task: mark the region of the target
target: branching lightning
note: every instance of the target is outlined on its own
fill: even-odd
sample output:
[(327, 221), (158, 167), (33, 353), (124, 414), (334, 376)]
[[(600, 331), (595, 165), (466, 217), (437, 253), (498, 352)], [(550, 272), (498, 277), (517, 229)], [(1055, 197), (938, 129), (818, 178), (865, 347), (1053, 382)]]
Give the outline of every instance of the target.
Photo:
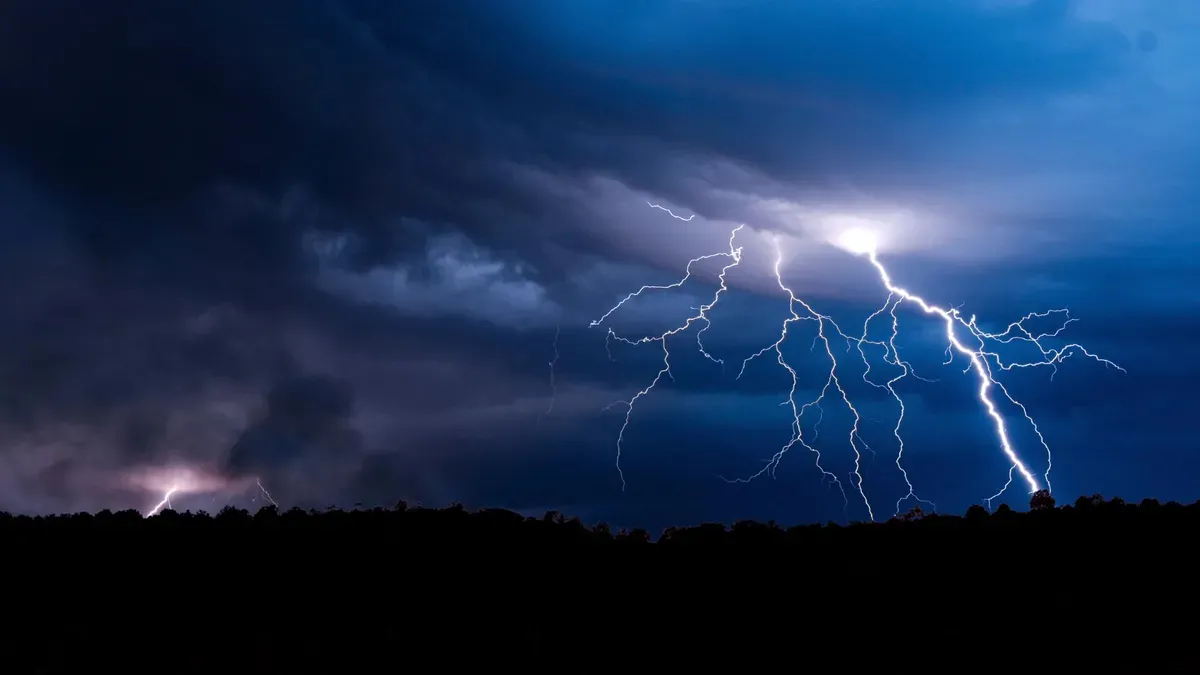
[(690, 222), (695, 216), (695, 214), (690, 215), (686, 218), (673, 213), (671, 209), (657, 204), (652, 203), (647, 201), (647, 206), (664, 211), (670, 215), (671, 217), (684, 222)]
[(695, 309), (697, 314), (690, 316), (681, 324), (658, 335), (632, 339), (620, 337), (609, 327), (606, 337), (606, 344), (613, 340), (632, 345), (660, 342), (663, 352), (663, 366), (651, 382), (627, 401), (616, 402), (626, 406), (625, 420), (618, 435), (616, 465), (624, 491), (626, 484), (620, 462), (625, 430), (628, 426), (636, 403), (653, 390), (665, 375), (672, 378), (668, 338), (680, 334), (699, 322), (705, 323), (704, 328), (697, 332), (696, 341), (700, 351), (707, 359), (723, 365), (722, 361), (714, 357), (705, 350), (702, 340), (703, 332), (710, 324), (707, 314), (719, 301), (723, 293), (727, 290), (725, 278), (728, 271), (740, 263), (743, 249), (734, 245), (737, 233), (744, 227), (740, 225), (731, 232), (727, 251), (698, 257), (689, 261), (685, 269), (685, 275), (678, 281), (668, 285), (646, 285), (625, 297), (601, 317), (591, 322), (592, 328), (600, 325), (627, 302), (650, 290), (667, 290), (681, 287), (693, 275), (693, 266), (703, 261), (716, 258), (726, 258), (730, 261), (722, 267), (718, 276), (719, 286), (710, 302)]
[[(1004, 419), (991, 394), (992, 387), (999, 389), (1006, 399), (1019, 409), (1032, 428), (1047, 456), (1047, 469), (1043, 475), (1048, 491), (1052, 487), (1049, 478), (1052, 462), (1052, 453), (1039, 428), (1024, 405), (1017, 401), (993, 375), (992, 364), (1002, 370), (1048, 366), (1056, 374), (1058, 364), (1074, 354), (1079, 354), (1125, 373), (1118, 364), (1090, 352), (1080, 344), (1072, 343), (1056, 349), (1045, 347), (1041, 341), (1049, 337), (1056, 337), (1074, 320), (1066, 308), (1030, 314), (1010, 324), (1001, 333), (988, 333), (979, 328), (974, 314), (965, 321), (957, 308), (947, 309), (930, 304), (926, 300), (895, 284), (886, 268), (879, 260), (875, 246), (872, 242), (864, 247), (851, 247), (852, 251), (865, 256), (878, 273), (880, 280), (892, 296), (900, 297), (892, 307), (893, 323), (895, 309), (903, 300), (916, 304), (924, 313), (938, 316), (946, 324), (947, 354), (951, 359), (955, 352), (969, 360), (968, 370), (974, 370), (979, 383), (978, 398), (992, 420), (998, 444), (1011, 464), (1007, 482), (998, 492), (987, 498), (988, 505), (1007, 490), (1012, 483), (1014, 469), (1026, 481), (1030, 494), (1041, 489), (1039, 482), (1013, 448)], [(1021, 341), (1033, 344), (1040, 353), (1043, 359), (1029, 362), (1006, 362), (997, 352), (988, 350), (988, 341), (1004, 344)], [(1034, 318), (1044, 318), (1061, 314), (1065, 319), (1054, 332), (1033, 335), (1023, 323)], [(978, 344), (977, 349), (970, 348), (960, 340), (956, 333), (959, 326), (965, 329)]]
[[(863, 451), (875, 453), (859, 433), (863, 419), (843, 384), (834, 342), (844, 343), (846, 354), (854, 347), (865, 367), (861, 380), (873, 387), (887, 391), (900, 410), (891, 432), (897, 443), (895, 463), (907, 490), (895, 503), (896, 516), (909, 499), (936, 509), (936, 505), (918, 496), (903, 462), (905, 443), (901, 430), (906, 412), (903, 399), (894, 386), (908, 376), (935, 383), (917, 375), (909, 362), (902, 358), (896, 342), (899, 332), (898, 308), (906, 302), (919, 308), (926, 315), (937, 316), (945, 326), (947, 365), (956, 354), (968, 360), (964, 374), (973, 370), (978, 382), (977, 398), (991, 420), (996, 441), (1010, 465), (1006, 484), (986, 500), (988, 506), (1011, 486), (1015, 473), (1020, 475), (1031, 493), (1041, 489), (1041, 484), (1017, 453), (994, 393), (997, 389), (1006, 401), (1021, 412), (1047, 456), (1047, 468), (1042, 477), (1049, 491), (1052, 460), (1049, 446), (1029, 412), (995, 376), (995, 371), (1049, 366), (1054, 376), (1058, 365), (1073, 355), (1081, 355), (1124, 372), (1123, 368), (1075, 343), (1056, 348), (1047, 347), (1042, 340), (1056, 338), (1074, 319), (1066, 308), (1029, 314), (995, 334), (981, 330), (974, 315), (964, 319), (958, 308), (942, 308), (896, 284), (878, 256), (875, 239), (871, 234), (856, 229), (843, 233), (838, 245), (870, 262), (888, 295), (883, 304), (867, 317), (858, 336), (846, 333), (830, 316), (821, 314), (785, 284), (781, 270), (784, 251), (775, 239), (776, 258), (773, 270), (778, 287), (787, 296), (789, 316), (783, 321), (778, 340), (744, 359), (735, 379), (740, 379), (751, 362), (769, 353), (792, 378), (788, 397), (781, 405), (790, 407), (792, 414), (792, 437), (754, 475), (728, 482), (749, 482), (765, 473), (773, 475), (784, 455), (797, 444), (810, 452), (823, 479), (837, 486), (848, 509), (850, 500), (842, 480), (822, 465), (822, 453), (815, 445), (826, 398), (833, 396), (852, 414), (853, 422), (847, 438), (855, 461), (849, 477), (856, 499), (861, 500), (872, 521), (876, 513), (863, 487)], [(708, 314), (727, 291), (726, 274), (742, 262), (742, 247), (734, 247), (740, 225), (731, 232), (728, 250), (691, 259), (682, 278), (668, 285), (646, 285), (625, 297), (590, 325), (599, 326), (626, 303), (650, 291), (665, 291), (681, 287), (693, 276), (693, 265), (716, 257), (729, 259), (718, 275), (718, 287), (711, 301), (679, 325), (654, 336), (625, 338), (607, 329), (606, 349), (613, 340), (631, 345), (659, 342), (663, 351), (663, 364), (650, 383), (627, 400), (611, 404), (625, 406), (625, 418), (617, 437), (616, 465), (624, 489), (626, 484), (621, 462), (624, 439), (635, 405), (655, 388), (665, 376), (673, 378), (668, 340), (701, 323), (695, 339), (701, 354), (713, 363), (725, 364), (705, 349), (702, 335), (711, 325)], [(795, 396), (801, 377), (782, 352), (792, 324), (814, 321), (817, 330), (812, 352), (820, 344), (830, 367), (822, 387), (814, 399), (800, 404)], [(1024, 362), (1006, 361), (996, 350), (998, 344), (1029, 343), (1042, 355), (1040, 360)], [(868, 350), (881, 353), (882, 362), (897, 369), (897, 374), (884, 381), (874, 380)], [(883, 314), (890, 316), (890, 332), (885, 340), (872, 340), (868, 336), (871, 323)], [(1025, 326), (1029, 320), (1061, 317), (1062, 322), (1056, 330), (1035, 334)], [(812, 439), (805, 438), (802, 422), (806, 414), (814, 411), (817, 416)], [(649, 204), (680, 220), (686, 220), (657, 205)], [(969, 335), (965, 343), (959, 332)]]

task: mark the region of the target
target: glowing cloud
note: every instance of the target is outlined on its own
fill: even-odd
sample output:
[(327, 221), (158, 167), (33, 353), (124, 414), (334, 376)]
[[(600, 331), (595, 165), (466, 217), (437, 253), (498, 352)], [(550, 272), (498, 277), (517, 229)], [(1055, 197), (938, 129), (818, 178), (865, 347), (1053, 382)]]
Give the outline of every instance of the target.
[(875, 234), (867, 230), (859, 228), (854, 228), (843, 231), (837, 238), (837, 245), (851, 253), (858, 255), (867, 254), (875, 255), (878, 247), (878, 240)]
[(233, 479), (192, 467), (176, 467), (145, 469), (128, 474), (125, 479), (126, 484), (137, 489), (161, 494), (160, 500), (145, 512), (145, 516), (150, 517), (165, 509), (173, 509), (172, 500), (186, 495), (199, 494), (211, 494), (221, 492), (239, 492), (249, 489), (252, 483), (259, 491), (262, 498), (273, 505), (278, 505), (267, 490), (257, 478)]

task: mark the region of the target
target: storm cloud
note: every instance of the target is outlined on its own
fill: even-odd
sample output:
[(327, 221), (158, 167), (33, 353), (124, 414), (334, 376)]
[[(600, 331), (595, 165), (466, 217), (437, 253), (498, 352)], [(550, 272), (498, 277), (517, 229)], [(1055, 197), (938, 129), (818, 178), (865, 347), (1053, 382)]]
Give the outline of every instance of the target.
[[(736, 223), (746, 254), (708, 336), (711, 349), (733, 364), (772, 341), (787, 308), (770, 272), (774, 241), (785, 241), (789, 279), (831, 312), (860, 320), (883, 295), (860, 262), (827, 245), (847, 217), (871, 223), (904, 283), (1003, 323), (1047, 306), (1071, 306), (1087, 338), (1141, 374), (1126, 381), (1081, 379), (1052, 394), (1035, 382), (1024, 389), (1068, 438), (1067, 401), (1098, 406), (1096, 381), (1143, 402), (1181, 385), (1200, 363), (1164, 365), (1143, 347), (1148, 331), (1128, 330), (1126, 306), (1162, 340), (1198, 300), (1178, 288), (1194, 274), (1197, 84), (1189, 32), (1200, 27), (1200, 14), (1183, 0), (1137, 9), (1101, 1), (594, 0), (499, 3), (480, 0), (262, 0), (242, 2), (15, 0), (0, 7), (0, 350), (0, 429), (6, 478), (0, 508), (31, 511), (135, 505), (154, 497), (108, 487), (124, 472), (177, 465), (268, 480), (279, 499), (299, 505), (423, 496), (571, 509), (572, 500), (601, 518), (687, 512), (622, 498), (610, 455), (620, 416), (600, 409), (644, 387), (662, 354), (617, 348), (614, 364), (591, 320), (641, 284), (672, 282), (692, 256), (723, 250)], [(745, 382), (680, 357), (681, 374), (638, 444), (646, 484), (725, 495), (716, 474), (751, 468), (787, 436), (787, 421), (754, 417), (751, 397), (785, 395), (787, 386), (768, 365)], [(624, 330), (659, 329), (711, 295), (714, 269), (677, 295), (647, 298), (616, 318)], [(998, 462), (960, 396), (966, 384), (939, 391), (914, 385), (911, 395), (980, 447), (969, 451)], [(710, 415), (730, 429), (756, 418), (747, 450), (688, 431), (696, 397), (715, 396), (729, 403)], [(1120, 491), (1157, 488), (1079, 467), (1069, 480)], [(681, 478), (660, 444), (693, 443), (701, 471)], [(941, 350), (928, 330), (911, 338), (939, 369)], [(646, 205), (650, 201), (696, 217), (684, 223)], [(811, 498), (788, 513), (822, 518)], [(963, 480), (931, 467), (931, 485)], [(553, 405), (548, 366), (558, 334)], [(729, 513), (764, 509), (730, 500)], [(928, 456), (945, 454), (933, 435)]]

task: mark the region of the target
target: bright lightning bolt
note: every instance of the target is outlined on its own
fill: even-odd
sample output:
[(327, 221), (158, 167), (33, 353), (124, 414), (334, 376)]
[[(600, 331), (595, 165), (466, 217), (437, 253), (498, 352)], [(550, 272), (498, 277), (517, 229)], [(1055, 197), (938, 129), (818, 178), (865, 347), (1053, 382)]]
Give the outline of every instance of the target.
[[(818, 471), (840, 489), (846, 507), (850, 503), (841, 479), (821, 465), (821, 453), (814, 445), (826, 397), (834, 391), (855, 419), (847, 437), (854, 456), (854, 468), (849, 474), (856, 492), (874, 521), (874, 509), (863, 488), (862, 450), (873, 452), (859, 433), (863, 419), (839, 378), (839, 362), (830, 339), (844, 341), (847, 351), (854, 345), (866, 367), (861, 377), (866, 384), (887, 391), (900, 410), (892, 432), (898, 446), (895, 464), (908, 490), (894, 505), (898, 516), (904, 502), (911, 499), (937, 509), (934, 504), (918, 496), (902, 461), (906, 444), (900, 431), (907, 411), (895, 385), (909, 375), (930, 383), (914, 373), (911, 364), (901, 358), (896, 342), (899, 332), (898, 308), (905, 302), (916, 305), (926, 314), (940, 318), (946, 329), (948, 364), (956, 353), (969, 361), (965, 372), (974, 371), (979, 384), (977, 396), (992, 422), (997, 442), (1010, 464), (1007, 483), (987, 500), (988, 505), (1010, 487), (1015, 473), (1019, 473), (1032, 493), (1041, 489), (1039, 481), (1017, 454), (992, 390), (999, 390), (1004, 399), (1021, 411), (1047, 455), (1046, 488), (1050, 489), (1049, 473), (1053, 463), (1049, 446), (1029, 411), (995, 378), (993, 369), (1006, 370), (1047, 366), (1056, 374), (1057, 366), (1075, 353), (1125, 372), (1121, 367), (1075, 343), (1049, 349), (1041, 341), (1058, 336), (1074, 320), (1066, 309), (1028, 314), (998, 334), (980, 330), (974, 315), (965, 320), (957, 308), (944, 309), (897, 285), (879, 259), (874, 235), (861, 230), (848, 230), (837, 242), (842, 248), (871, 262), (888, 294), (882, 306), (867, 317), (858, 336), (848, 335), (831, 317), (821, 314), (784, 283), (781, 271), (783, 253), (776, 239), (775, 279), (780, 290), (788, 295), (789, 315), (782, 324), (778, 340), (745, 359), (736, 379), (741, 378), (750, 362), (773, 351), (776, 362), (790, 374), (792, 383), (787, 400), (780, 404), (792, 408), (792, 438), (755, 475), (730, 482), (748, 482), (766, 473), (773, 475), (782, 457), (797, 444), (813, 453)], [(634, 339), (620, 337), (609, 327), (605, 343), (615, 340), (634, 345), (659, 341), (663, 350), (663, 366), (648, 385), (628, 400), (617, 402), (626, 406), (626, 415), (617, 439), (617, 466), (624, 490), (625, 480), (620, 464), (624, 438), (635, 404), (655, 388), (664, 375), (672, 378), (668, 340), (701, 322), (705, 325), (696, 333), (699, 350), (708, 360), (724, 364), (706, 351), (701, 337), (711, 325), (708, 314), (727, 290), (726, 274), (742, 260), (742, 249), (733, 245), (741, 225), (731, 232), (728, 251), (700, 256), (688, 262), (683, 278), (669, 285), (647, 285), (625, 297), (590, 325), (598, 326), (627, 302), (651, 290), (678, 289), (691, 278), (694, 264), (718, 257), (730, 259), (718, 274), (719, 286), (712, 300), (681, 324), (660, 334)], [(802, 404), (795, 399), (800, 376), (782, 353), (791, 325), (804, 321), (815, 322), (817, 330), (812, 349), (821, 344), (831, 367), (817, 398)], [(1033, 345), (1043, 358), (1027, 362), (1006, 362), (988, 343), (1006, 344), (1024, 342)], [(899, 369), (899, 373), (882, 383), (873, 380), (866, 346), (881, 350), (883, 362)], [(1056, 330), (1035, 335), (1024, 326), (1028, 320), (1062, 315), (1064, 321)], [(885, 341), (868, 339), (871, 322), (885, 313), (891, 317), (890, 334)], [(818, 417), (811, 442), (804, 439), (802, 419), (811, 408), (816, 410)], [(965, 330), (977, 344), (973, 349), (960, 339), (958, 330)], [(661, 207), (650, 203), (680, 220), (686, 220)]]
[(154, 516), (165, 507), (167, 509), (171, 509), (171, 497), (178, 491), (178, 487), (173, 486), (167, 489), (161, 501), (156, 504), (150, 511), (146, 513), (146, 517)]
[[(1006, 399), (1020, 409), (1034, 431), (1047, 455), (1046, 486), (1050, 489), (1049, 474), (1053, 463), (1050, 449), (1036, 423), (1023, 404), (1016, 400), (994, 376), (991, 363), (1002, 370), (1048, 366), (1057, 372), (1057, 365), (1073, 354), (1078, 354), (1125, 372), (1118, 364), (1092, 353), (1075, 342), (1056, 349), (1045, 347), (1040, 340), (1056, 336), (1073, 320), (1066, 309), (1030, 314), (1011, 324), (1001, 333), (988, 333), (978, 328), (975, 315), (965, 321), (957, 309), (947, 309), (934, 305), (894, 283), (889, 273), (879, 259), (873, 237), (862, 231), (851, 231), (844, 234), (840, 242), (844, 248), (857, 255), (865, 255), (877, 272), (881, 281), (889, 293), (900, 298), (892, 308), (893, 322), (896, 308), (902, 300), (914, 303), (926, 314), (936, 315), (944, 322), (949, 349), (969, 359), (968, 370), (974, 371), (979, 383), (978, 398), (992, 420), (997, 441), (1006, 457), (1011, 462), (1008, 481), (999, 491), (987, 499), (988, 504), (1005, 492), (1011, 484), (1014, 470), (1023, 477), (1031, 494), (1041, 489), (1039, 482), (1013, 448), (1008, 429), (991, 393), (993, 387), (1000, 390)], [(1003, 344), (1021, 340), (1036, 346), (1043, 359), (1031, 362), (1005, 362), (997, 352), (987, 350), (988, 340)], [(1035, 335), (1024, 327), (1024, 322), (1033, 318), (1043, 318), (1061, 313), (1067, 318), (1056, 331)], [(957, 327), (963, 327), (978, 343), (978, 347), (972, 350), (957, 337)]]

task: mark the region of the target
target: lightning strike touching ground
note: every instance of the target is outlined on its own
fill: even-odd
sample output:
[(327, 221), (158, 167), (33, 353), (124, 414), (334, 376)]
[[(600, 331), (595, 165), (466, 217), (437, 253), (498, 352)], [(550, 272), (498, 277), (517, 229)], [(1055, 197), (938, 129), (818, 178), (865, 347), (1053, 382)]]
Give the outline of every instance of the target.
[[(978, 328), (975, 315), (964, 321), (958, 309), (946, 309), (930, 304), (924, 299), (896, 285), (879, 259), (874, 244), (866, 247), (858, 246), (849, 250), (858, 255), (865, 255), (879, 275), (881, 281), (890, 293), (899, 296), (901, 300), (915, 303), (924, 313), (939, 316), (945, 324), (948, 348), (969, 359), (968, 371), (973, 369), (979, 382), (978, 398), (992, 420), (998, 444), (1011, 463), (1007, 481), (1001, 489), (986, 500), (990, 509), (991, 502), (1005, 492), (1012, 483), (1014, 470), (1022, 475), (1031, 493), (1041, 489), (1037, 479), (1019, 457), (1013, 447), (1005, 421), (990, 393), (993, 387), (999, 389), (1010, 402), (1019, 408), (1032, 427), (1047, 455), (1047, 469), (1043, 476), (1050, 490), (1049, 474), (1052, 467), (1052, 454), (1040, 430), (1023, 404), (1014, 399), (1003, 385), (995, 379), (990, 364), (1002, 370), (1048, 366), (1057, 372), (1057, 365), (1073, 354), (1080, 354), (1125, 373), (1123, 368), (1111, 361), (1093, 354), (1080, 345), (1072, 343), (1056, 349), (1046, 348), (1040, 341), (1048, 337), (1055, 337), (1074, 320), (1067, 309), (1028, 314), (1020, 320), (1012, 323), (1001, 333), (988, 333)], [(1042, 355), (1043, 360), (1030, 362), (1005, 362), (997, 352), (987, 350), (988, 340), (1003, 344), (1020, 341), (1034, 345)], [(1025, 328), (1024, 322), (1034, 318), (1043, 318), (1062, 313), (1066, 318), (1057, 330), (1035, 336)], [(961, 325), (978, 343), (978, 348), (972, 350), (957, 337), (956, 330)]]
[[(1019, 409), (1032, 428), (1046, 454), (1046, 470), (1043, 475), (1047, 490), (1051, 489), (1050, 468), (1054, 465), (1048, 444), (1028, 411), (992, 374), (992, 364), (1001, 371), (1050, 365), (1053, 378), (1059, 364), (1074, 354), (1080, 354), (1123, 372), (1121, 366), (1088, 351), (1082, 346), (1074, 343), (1058, 348), (1046, 348), (1041, 342), (1047, 337), (1056, 337), (1075, 320), (1066, 309), (1029, 313), (999, 333), (989, 333), (979, 328), (975, 317), (964, 319), (958, 309), (944, 309), (896, 285), (878, 257), (874, 241), (867, 232), (848, 232), (842, 235), (841, 246), (858, 256), (865, 256), (880, 276), (880, 280), (888, 290), (888, 300), (899, 297), (892, 309), (894, 328), (896, 307), (905, 300), (917, 305), (927, 315), (937, 315), (946, 326), (947, 352), (951, 359), (955, 352), (968, 359), (967, 371), (973, 370), (979, 382), (978, 396), (994, 425), (997, 442), (1010, 462), (1008, 480), (996, 494), (985, 499), (990, 509), (992, 502), (1012, 485), (1014, 471), (1020, 473), (1031, 493), (1042, 489), (1037, 479), (1016, 453), (1002, 414), (991, 394), (992, 387), (999, 389), (1006, 399)], [(1021, 340), (1036, 347), (1043, 358), (1034, 362), (1005, 362), (998, 352), (988, 350), (988, 341), (1004, 344)], [(1043, 318), (1059, 314), (1066, 317), (1060, 327), (1050, 333), (1035, 335), (1025, 328), (1025, 322), (1033, 318)], [(958, 327), (964, 328), (978, 343), (978, 348), (968, 348), (955, 332)]]
[(146, 513), (146, 517), (154, 516), (161, 510), (164, 508), (171, 509), (171, 497), (178, 491), (178, 487), (172, 486), (167, 489), (161, 501), (159, 502)]
[[(832, 318), (819, 313), (798, 296), (783, 282), (781, 270), (783, 253), (776, 239), (776, 260), (773, 270), (779, 288), (788, 295), (790, 317), (784, 321), (779, 340), (745, 359), (737, 379), (741, 378), (748, 364), (768, 351), (775, 351), (778, 363), (791, 375), (792, 385), (785, 405), (790, 405), (793, 413), (792, 439), (772, 457), (760, 471), (746, 479), (736, 479), (730, 482), (748, 482), (768, 472), (773, 475), (781, 459), (794, 445), (799, 444), (814, 453), (816, 465), (823, 477), (831, 478), (843, 493), (844, 505), (848, 507), (848, 499), (841, 481), (821, 465), (821, 452), (803, 440), (802, 423), (803, 415), (811, 408), (821, 409), (821, 405), (832, 386), (854, 418), (848, 439), (854, 455), (854, 469), (849, 474), (872, 522), (874, 518), (874, 510), (864, 491), (861, 472), (862, 454), (860, 447), (870, 450), (859, 434), (861, 417), (842, 385), (837, 373), (839, 364), (833, 351), (827, 330), (831, 329), (849, 345), (857, 340), (845, 334)], [(817, 321), (818, 333), (813, 345), (818, 341), (823, 345), (830, 364), (829, 374), (824, 385), (816, 398), (800, 406), (795, 402), (795, 391), (798, 384), (797, 372), (783, 357), (782, 346), (788, 336), (789, 326), (798, 321)], [(804, 314), (797, 313), (797, 305), (804, 309)]]
[[(978, 381), (977, 397), (991, 420), (996, 440), (1010, 465), (1007, 483), (996, 493), (985, 500), (988, 506), (1011, 486), (1015, 473), (1019, 473), (1032, 494), (1042, 486), (1015, 450), (1004, 417), (993, 396), (994, 389), (1023, 414), (1047, 456), (1047, 467), (1043, 477), (1047, 491), (1052, 488), (1048, 477), (1053, 464), (1049, 445), (1028, 410), (995, 377), (993, 368), (1001, 371), (1050, 366), (1052, 379), (1060, 363), (1078, 354), (1125, 372), (1120, 366), (1074, 343), (1056, 348), (1046, 347), (1042, 340), (1056, 338), (1074, 319), (1066, 308), (1028, 314), (996, 334), (980, 329), (975, 316), (964, 319), (958, 308), (942, 309), (896, 284), (878, 257), (875, 239), (870, 233), (853, 229), (843, 233), (837, 245), (858, 256), (867, 257), (888, 294), (882, 306), (867, 317), (858, 336), (849, 335), (830, 317), (819, 312), (786, 285), (781, 274), (783, 252), (776, 238), (775, 279), (780, 290), (787, 294), (789, 312), (776, 341), (746, 358), (735, 379), (740, 380), (750, 362), (773, 351), (777, 363), (790, 375), (792, 383), (787, 399), (780, 405), (789, 406), (792, 413), (792, 438), (756, 473), (746, 478), (727, 481), (746, 483), (766, 473), (773, 475), (784, 455), (797, 444), (811, 452), (822, 478), (837, 486), (848, 509), (850, 500), (839, 477), (823, 467), (821, 452), (814, 446), (823, 412), (822, 405), (832, 389), (854, 418), (848, 437), (855, 465), (849, 476), (872, 521), (876, 515), (863, 487), (862, 451), (874, 452), (859, 434), (862, 417), (839, 379), (839, 362), (832, 344), (836, 339), (846, 344), (846, 352), (855, 346), (865, 367), (861, 377), (867, 385), (887, 391), (900, 410), (891, 432), (897, 443), (895, 464), (907, 490), (895, 503), (895, 516), (909, 499), (936, 509), (936, 505), (918, 496), (902, 460), (906, 444), (901, 433), (906, 411), (895, 385), (909, 375), (926, 382), (937, 382), (917, 376), (909, 362), (901, 358), (896, 342), (899, 332), (898, 308), (905, 302), (918, 306), (924, 314), (940, 317), (946, 329), (948, 365), (956, 353), (969, 361), (964, 374), (973, 370)], [(662, 286), (647, 285), (625, 297), (590, 326), (597, 326), (632, 299), (648, 291), (678, 289), (691, 278), (694, 264), (718, 257), (730, 259), (718, 275), (719, 285), (712, 300), (680, 325), (656, 335), (632, 339), (623, 337), (608, 329), (605, 348), (614, 340), (633, 345), (659, 341), (663, 350), (663, 365), (648, 385), (627, 401), (615, 402), (626, 407), (625, 418), (617, 438), (617, 467), (624, 490), (625, 478), (620, 465), (624, 436), (636, 403), (656, 387), (664, 375), (672, 377), (668, 340), (701, 322), (705, 325), (696, 333), (699, 350), (707, 359), (723, 365), (723, 361), (706, 352), (701, 336), (712, 325), (707, 315), (727, 290), (726, 274), (742, 261), (742, 248), (733, 246), (741, 225), (731, 232), (728, 251), (700, 256), (689, 261), (681, 280)], [(800, 376), (781, 351), (793, 324), (810, 321), (816, 323), (817, 333), (812, 349), (821, 344), (830, 368), (822, 389), (814, 399), (802, 404), (795, 399)], [(1018, 342), (1032, 344), (1043, 358), (1026, 362), (1007, 361), (991, 346)], [(871, 378), (871, 363), (866, 347), (881, 352), (883, 362), (898, 369), (898, 373), (882, 383)], [(1064, 320), (1056, 330), (1035, 334), (1025, 327), (1027, 320), (1061, 316)], [(871, 322), (886, 313), (891, 318), (890, 333), (885, 340), (868, 339)], [(818, 416), (811, 441), (804, 438), (802, 420), (814, 408)], [(962, 329), (977, 346), (971, 348), (957, 335)]]
[(142, 490), (147, 490), (160, 493), (162, 497), (155, 505), (145, 512), (145, 517), (150, 517), (158, 514), (165, 509), (174, 509), (172, 501), (187, 495), (210, 494), (226, 498), (239, 495), (244, 497), (247, 491), (257, 488), (258, 497), (278, 508), (279, 504), (263, 484), (261, 479), (248, 477), (232, 478), (190, 467), (172, 467), (139, 470), (125, 477), (124, 481), (126, 485)]

